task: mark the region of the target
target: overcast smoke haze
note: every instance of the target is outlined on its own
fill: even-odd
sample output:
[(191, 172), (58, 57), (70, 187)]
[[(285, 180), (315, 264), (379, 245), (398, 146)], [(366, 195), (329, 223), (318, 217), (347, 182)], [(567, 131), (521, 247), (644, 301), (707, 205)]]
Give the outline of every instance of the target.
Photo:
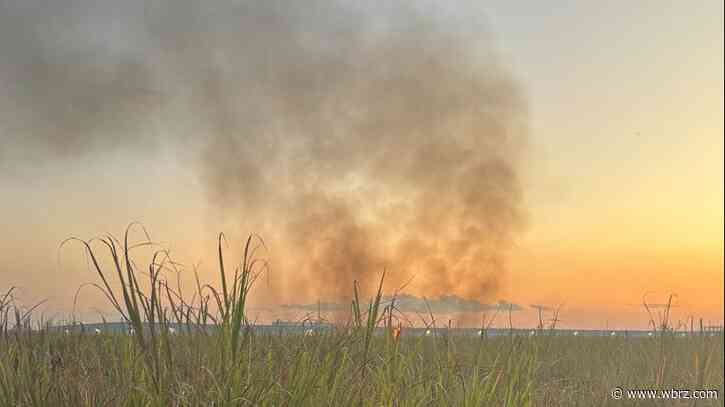
[[(369, 294), (384, 271), (390, 291), (405, 285), (407, 309), (420, 313), (424, 302), (440, 313), (496, 311), (505, 305), (536, 303), (553, 310), (572, 290), (574, 278), (562, 276), (564, 283), (542, 295), (510, 287), (528, 284), (523, 271), (512, 273), (512, 262), (521, 266), (521, 246), (536, 220), (548, 225), (560, 212), (531, 217), (564, 197), (586, 190), (568, 191), (570, 181), (531, 182), (531, 174), (541, 169), (529, 142), (542, 121), (532, 122), (532, 98), (540, 94), (541, 84), (530, 91), (532, 64), (513, 66), (505, 37), (492, 29), (504, 26), (506, 7), (492, 12), (471, 4), (437, 5), (432, 2), (379, 2), (327, 1), (294, 2), (90, 1), (86, 0), (32, 1), (0, 4), (0, 171), (0, 183), (13, 197), (3, 199), (5, 237), (0, 252), (3, 283), (21, 285), (29, 298), (50, 297), (53, 310), (67, 311), (76, 288), (96, 277), (86, 269), (81, 248), (64, 247), (58, 263), (58, 243), (68, 236), (87, 238), (104, 233), (120, 234), (129, 222), (140, 221), (185, 264), (184, 282), (193, 282), (192, 267), (198, 263), (203, 277), (215, 282), (214, 255), (216, 233), (227, 233), (231, 262), (248, 233), (257, 233), (265, 240), (271, 272), (259, 279), (255, 299), (260, 306), (281, 306), (281, 313), (306, 311), (316, 304), (347, 304), (355, 280)], [(579, 213), (586, 203), (560, 219), (565, 231), (575, 219), (593, 219), (597, 216)], [(86, 308), (104, 307), (90, 290), (84, 296)], [(586, 171), (576, 157), (566, 172)], [(575, 113), (560, 122), (565, 127), (587, 113)], [(681, 260), (710, 269), (712, 260)], [(553, 142), (574, 149), (575, 138), (562, 142), (552, 137)], [(537, 146), (548, 144), (542, 131), (536, 140)], [(548, 73), (551, 68), (541, 59), (539, 72)], [(541, 243), (542, 231), (527, 240)], [(547, 279), (539, 269), (533, 279)], [(527, 298), (510, 298), (517, 292)]]
[[(526, 129), (526, 106), (523, 94), (478, 32), (483, 17), (442, 16), (412, 5), (364, 7), (342, 2), (312, 2), (296, 5), (283, 2), (258, 2), (204, 6), (191, 2), (112, 5), (92, 2), (9, 6), (5, 14), (3, 48), (10, 52), (1, 69), (8, 88), (3, 105), (4, 121), (10, 128), (10, 156), (3, 157), (21, 169), (34, 161), (54, 161), (57, 166), (84, 156), (117, 152), (151, 156), (164, 148), (192, 150), (195, 171), (211, 202), (222, 215), (268, 239), (278, 257), (275, 269), (300, 294), (335, 299), (349, 297), (354, 280), (371, 286), (386, 268), (394, 276), (413, 277), (420, 293), (482, 299), (494, 295), (500, 274), (505, 272), (506, 252), (523, 223), (522, 193), (518, 173)], [(285, 299), (285, 287), (275, 287), (273, 294)]]

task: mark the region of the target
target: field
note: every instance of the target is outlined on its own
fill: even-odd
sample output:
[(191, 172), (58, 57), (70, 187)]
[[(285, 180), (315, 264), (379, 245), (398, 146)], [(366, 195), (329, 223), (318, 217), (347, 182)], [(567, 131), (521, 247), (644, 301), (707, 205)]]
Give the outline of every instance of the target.
[[(723, 337), (640, 339), (610, 338), (525, 337), (480, 339), (466, 338), (373, 338), (366, 348), (364, 333), (307, 336), (241, 335), (237, 354), (233, 356), (224, 348), (222, 335), (187, 334), (156, 339), (158, 352), (148, 356), (130, 336), (42, 333), (6, 335), (0, 341), (0, 406), (90, 406), (113, 405), (185, 406), (208, 405), (321, 406), (418, 406), (539, 405), (543, 406), (650, 405), (695, 405), (693, 401), (642, 401), (638, 403), (617, 401), (609, 396), (613, 388), (652, 388), (723, 389)], [(722, 400), (708, 400), (696, 405), (722, 405)]]
[[(31, 330), (31, 311), (15, 305), (10, 290), (0, 301), (0, 406), (403, 406), (483, 406), (723, 405), (723, 336), (695, 332), (684, 337), (664, 328), (651, 338), (554, 336), (545, 328), (533, 336), (466, 337), (451, 335), (416, 336), (396, 335), (395, 306), (381, 302), (384, 278), (371, 301), (362, 301), (355, 285), (349, 323), (333, 330), (295, 334), (258, 334), (245, 319), (246, 300), (262, 262), (254, 261), (254, 239), (249, 239), (238, 270), (226, 277), (221, 246), (219, 251), (221, 288), (198, 284), (198, 294), (188, 302), (178, 297), (162, 277), (166, 265), (161, 252), (148, 268), (149, 283), (141, 287), (128, 245), (107, 237), (102, 246), (114, 265), (110, 272), (100, 266), (99, 250), (84, 242), (110, 302), (129, 320), (133, 333), (95, 333), (63, 332), (42, 327)], [(616, 400), (611, 393), (617, 386), (626, 389), (717, 389), (720, 398), (707, 400)], [(171, 332), (171, 324), (184, 324), (189, 332)], [(216, 326), (214, 332), (196, 328), (204, 323)]]

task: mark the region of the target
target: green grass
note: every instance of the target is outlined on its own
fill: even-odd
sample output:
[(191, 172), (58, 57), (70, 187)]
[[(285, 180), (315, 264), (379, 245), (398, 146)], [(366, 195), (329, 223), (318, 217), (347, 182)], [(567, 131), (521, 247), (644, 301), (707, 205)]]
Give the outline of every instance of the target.
[[(655, 338), (530, 336), (524, 337), (411, 337), (373, 334), (375, 327), (392, 327), (396, 309), (381, 304), (384, 277), (370, 302), (363, 302), (356, 286), (352, 287), (351, 322), (334, 330), (310, 336), (298, 334), (259, 334), (249, 328), (244, 308), (254, 281), (267, 265), (255, 256), (262, 243), (257, 237), (247, 240), (239, 267), (228, 277), (219, 237), (220, 290), (197, 282), (197, 293), (188, 301), (170, 288), (162, 274), (174, 266), (165, 252), (159, 250), (144, 275), (149, 281), (142, 287), (136, 277), (140, 275), (130, 257), (132, 248), (126, 235), (122, 243), (110, 237), (83, 243), (100, 278), (99, 288), (135, 329), (135, 335), (64, 333), (46, 329), (30, 330), (30, 314), (15, 306), (11, 293), (0, 298), (0, 406), (483, 406), (723, 405), (722, 399), (702, 401), (619, 401), (609, 398), (613, 387), (714, 389), (723, 390), (723, 335), (678, 337), (666, 334)], [(163, 327), (172, 322), (188, 324), (192, 331), (172, 335)], [(192, 328), (201, 323), (213, 323), (218, 327), (213, 333)], [(113, 268), (104, 271), (98, 257), (108, 255)], [(150, 329), (145, 321), (156, 322)]]

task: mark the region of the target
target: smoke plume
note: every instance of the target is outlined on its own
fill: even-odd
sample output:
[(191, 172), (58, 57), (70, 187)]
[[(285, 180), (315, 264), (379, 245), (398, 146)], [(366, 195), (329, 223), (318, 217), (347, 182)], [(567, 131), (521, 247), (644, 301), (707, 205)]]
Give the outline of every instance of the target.
[[(444, 313), (448, 314), (465, 313), (478, 313), (492, 311), (521, 311), (523, 308), (518, 304), (512, 303), (502, 300), (492, 304), (482, 302), (475, 300), (463, 298), (455, 295), (443, 295), (439, 297), (429, 299), (408, 294), (401, 294), (395, 297), (395, 308), (400, 311), (426, 314), (429, 313)], [(287, 309), (312, 312), (316, 311), (325, 312), (333, 312), (346, 311), (350, 309), (350, 304), (340, 303), (321, 302), (319, 303), (295, 304), (284, 304), (280, 307)], [(382, 299), (382, 304), (387, 305), (392, 302), (392, 297), (387, 296)]]
[(0, 153), (0, 163), (14, 163), (41, 158), (63, 160), (86, 154), (122, 149), (134, 154), (152, 154), (162, 147), (196, 152), (199, 175), (218, 211), (266, 238), (288, 297), (340, 299), (350, 293), (355, 280), (374, 286), (384, 268), (389, 271), (389, 284), (400, 284), (414, 275), (410, 290), (425, 296), (455, 295), (472, 300), (485, 299), (497, 289), (506, 264), (506, 255), (522, 227), (524, 211), (519, 176), (522, 146), (526, 136), (526, 101), (506, 68), (497, 62), (480, 12), (463, 6), (453, 11), (423, 4), (378, 2), (364, 6), (354, 1), (250, 1), (200, 2), (187, 0), (140, 2), (74, 0), (52, 1), (31, 0), (0, 5), (0, 122), (5, 154)]

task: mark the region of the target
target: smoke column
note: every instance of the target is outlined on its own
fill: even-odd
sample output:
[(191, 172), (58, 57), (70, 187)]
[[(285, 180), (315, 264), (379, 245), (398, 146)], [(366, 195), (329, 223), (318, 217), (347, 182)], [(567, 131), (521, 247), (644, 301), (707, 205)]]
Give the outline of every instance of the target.
[(480, 12), (468, 6), (452, 11), (420, 3), (294, 2), (270, 1), (204, 2), (188, 1), (120, 2), (79, 0), (45, 1), (33, 0), (0, 5), (0, 136), (3, 140), (0, 167), (20, 169), (30, 160), (70, 160), (81, 155), (123, 150), (131, 154), (154, 154), (165, 147), (193, 152), (210, 201), (219, 207), (219, 216), (234, 217), (239, 225), (266, 237), (286, 296), (338, 299), (350, 294), (354, 279), (372, 287), (385, 267), (391, 274), (391, 286), (415, 276), (410, 288), (419, 295), (453, 295), (482, 300), (494, 293), (505, 270), (507, 252), (522, 229), (525, 210), (519, 176), (527, 128), (526, 102), (508, 71), (497, 62)]

